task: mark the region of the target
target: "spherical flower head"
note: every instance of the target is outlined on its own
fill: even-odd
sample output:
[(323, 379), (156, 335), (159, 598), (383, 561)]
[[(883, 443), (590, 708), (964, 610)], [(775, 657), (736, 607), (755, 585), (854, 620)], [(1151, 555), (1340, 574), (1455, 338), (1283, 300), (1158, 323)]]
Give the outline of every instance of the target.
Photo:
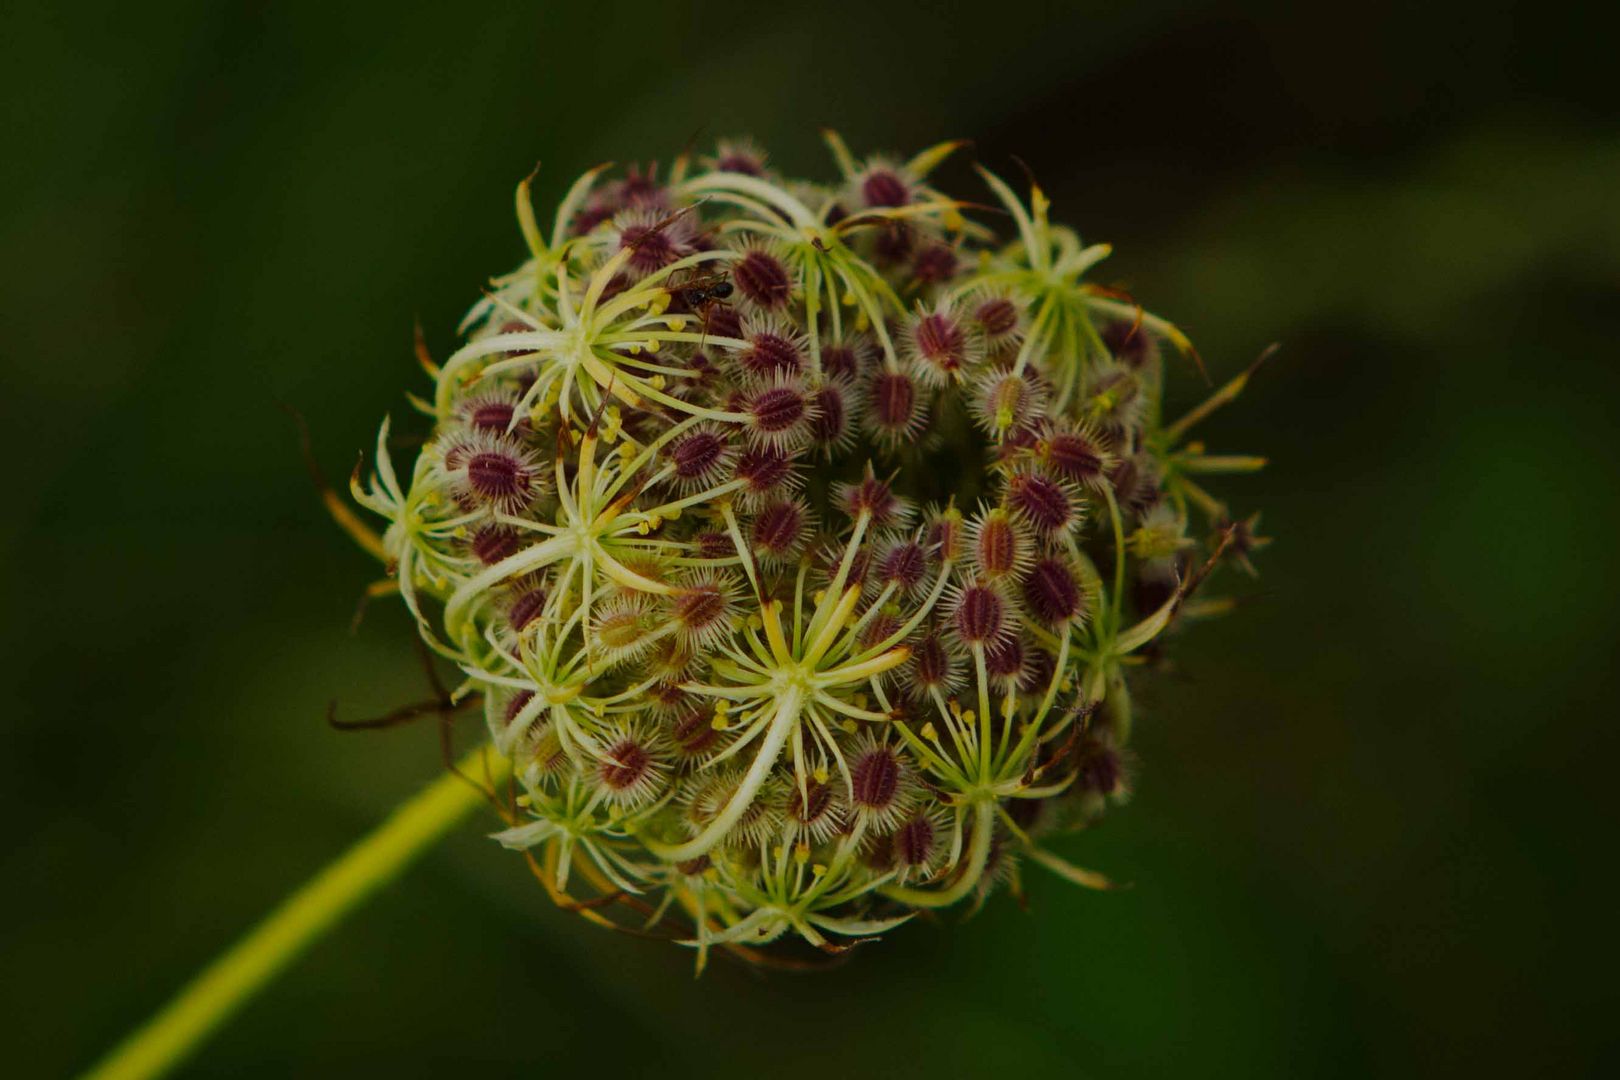
[(986, 292), (972, 298), (968, 305), (971, 320), (988, 350), (998, 356), (1004, 355), (1008, 348), (1022, 340), (1025, 320), (1023, 306), (1011, 296), (998, 290)]
[(796, 842), (824, 843), (840, 832), (844, 825), (842, 809), (837, 800), (832, 782), (811, 777), (803, 788), (791, 783), (783, 786), (780, 815), (791, 831)]
[(934, 874), (947, 857), (951, 830), (945, 814), (936, 809), (924, 808), (916, 810), (897, 825), (884, 848), (885, 861), (902, 881), (926, 879)]
[(1186, 340), (1175, 327), (1084, 275), (1107, 250), (1054, 223), (1046, 196), (982, 175), (1006, 216), (969, 221), (985, 194), (946, 195), (931, 175), (960, 145), (946, 142), (907, 158), (858, 158), (828, 132), (836, 173), (811, 182), (781, 176), (756, 145), (734, 140), (671, 167), (587, 172), (553, 212), (538, 213), (520, 187), (524, 261), (473, 305), (463, 342), (412, 395), (430, 417), (417, 461), (396, 466), (385, 424), (373, 472), (351, 490), (387, 527), (373, 539), (424, 638), (464, 674), (458, 697), (483, 694), (491, 749), (512, 763), (503, 845), (527, 848), (550, 893), (595, 921), (639, 927), (651, 913), (704, 959), (717, 948), (758, 959), (789, 937), (834, 955), (923, 911), (979, 901), (1033, 863), (1086, 885), (1103, 881), (1054, 851), (1055, 824), (1087, 822), (1120, 800), (1133, 692), (1195, 587), (1230, 563), (1249, 571), (1264, 540), (1210, 490), (1241, 458), (1207, 456), (1186, 430), (1242, 388), (1227, 386), (1186, 418), (1163, 420), (1163, 391)]
[(931, 514), (924, 535), (925, 548), (936, 561), (943, 564), (953, 563), (962, 558), (968, 546), (969, 529), (962, 513), (953, 504)]
[(1021, 637), (1010, 635), (989, 645), (983, 653), (987, 677), (996, 692), (1002, 694), (1016, 690), (1024, 685), (1028, 674), (1034, 665)]
[(498, 606), (504, 609), (506, 626), (511, 632), (520, 634), (529, 628), (541, 614), (550, 595), (547, 586), (531, 579), (514, 582), (503, 591)]
[[(470, 428), (496, 435), (516, 434), (524, 435), (528, 434), (526, 421), (516, 415), (517, 397), (507, 392), (494, 391), (470, 396), (461, 403), (456, 411)], [(527, 329), (520, 324), (516, 330)]]
[(874, 164), (868, 168), (859, 180), (859, 189), (862, 200), (866, 206), (887, 208), (904, 206), (911, 201), (910, 185), (897, 169), (884, 164)]
[(923, 245), (914, 254), (912, 260), (912, 276), (914, 281), (923, 286), (936, 286), (950, 282), (959, 273), (960, 263), (956, 250), (947, 243), (934, 242)]
[(654, 603), (644, 594), (628, 592), (608, 597), (593, 613), (594, 621), (592, 636), (595, 662), (610, 666), (622, 664), (643, 655), (658, 639), (659, 618)]
[(667, 725), (668, 737), (676, 759), (691, 768), (700, 768), (708, 763), (722, 747), (725, 741), (721, 730), (715, 726), (711, 712), (701, 705), (694, 704), (674, 715)]

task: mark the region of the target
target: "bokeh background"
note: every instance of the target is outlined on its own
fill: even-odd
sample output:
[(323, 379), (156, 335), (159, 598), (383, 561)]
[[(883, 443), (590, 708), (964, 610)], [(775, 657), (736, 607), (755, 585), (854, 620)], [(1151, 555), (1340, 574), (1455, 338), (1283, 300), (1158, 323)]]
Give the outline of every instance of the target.
[[(331, 697), (356, 716), (424, 696), (407, 622), (385, 604), (349, 635), (357, 591), (374, 571), (320, 513), (280, 400), (303, 410), (327, 473), (340, 478), (416, 378), (409, 344), (418, 316), (440, 355), (484, 279), (519, 260), (510, 190), (539, 158), (542, 203), (591, 163), (670, 157), (691, 139), (753, 132), (789, 170), (832, 176), (816, 125), (837, 125), (859, 153), (971, 137), (977, 158), (1010, 175), (1021, 155), (1083, 235), (1117, 244), (1104, 274), (1188, 327), (1219, 378), (1278, 341), (1282, 351), (1206, 433), (1215, 448), (1269, 453), (1273, 467), (1222, 489), (1277, 537), (1238, 613), (1179, 642), (1177, 675), (1144, 689), (1135, 802), (1063, 851), (1136, 887), (1098, 896), (1030, 871), (1028, 911), (1002, 897), (970, 925), (912, 925), (830, 975), (786, 978), (723, 964), (695, 983), (684, 951), (597, 931), (551, 909), (519, 863), (466, 827), (317, 947), (203, 1048), (187, 1075), (605, 1075), (1254, 1076), (1614, 1074), (1613, 840), (1616, 479), (1613, 418), (1620, 381), (1620, 86), (1603, 28), (1559, 5), (897, 4), (838, 5), (205, 3), (9, 7), (0, 41), (0, 348), (8, 476), (1, 515), (0, 1019), (9, 1076), (62, 1076), (87, 1064), (250, 923), (440, 768), (431, 725), (380, 735), (335, 734), (323, 721)], [(960, 164), (946, 181), (976, 191)]]

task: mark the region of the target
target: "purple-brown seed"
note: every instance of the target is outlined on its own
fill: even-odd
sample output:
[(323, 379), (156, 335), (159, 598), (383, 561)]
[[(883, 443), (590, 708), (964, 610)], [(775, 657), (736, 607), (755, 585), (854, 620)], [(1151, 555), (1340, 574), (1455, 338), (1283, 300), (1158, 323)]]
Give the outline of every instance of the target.
[(714, 432), (701, 430), (690, 433), (677, 441), (670, 452), (676, 478), (684, 482), (705, 482), (713, 479), (714, 474), (723, 464), (727, 448), (726, 439)]
[(1027, 663), (1026, 652), (1020, 638), (1014, 635), (1009, 635), (1001, 640), (990, 644), (985, 651), (986, 674), (1003, 689), (1017, 685), (1024, 672)]
[(805, 398), (801, 391), (792, 386), (774, 386), (755, 394), (749, 405), (749, 410), (755, 429), (768, 434), (778, 434), (790, 430), (804, 419), (808, 410)]
[(967, 361), (967, 337), (965, 329), (953, 318), (938, 311), (920, 316), (913, 328), (912, 336), (918, 356), (946, 375), (953, 375), (959, 372)]
[(1109, 480), (1121, 505), (1139, 514), (1145, 513), (1158, 503), (1161, 496), (1158, 473), (1151, 459), (1144, 454), (1133, 458), (1126, 458), (1119, 460), (1109, 474)]
[(825, 447), (834, 446), (844, 439), (848, 431), (848, 414), (844, 391), (839, 384), (830, 382), (814, 392), (815, 411), (810, 424), (811, 437), (816, 443)]
[(961, 513), (951, 508), (931, 518), (925, 537), (928, 552), (932, 557), (941, 561), (954, 561), (961, 557), (965, 538)]
[(981, 380), (976, 388), (974, 407), (984, 425), (1001, 440), (1001, 452), (1006, 452), (1013, 441), (1027, 441), (1026, 429), (1044, 415), (1044, 403), (1036, 388), (1026, 377), (1004, 371), (989, 374)]
[(1004, 511), (991, 511), (979, 523), (974, 536), (974, 561), (981, 574), (992, 579), (1001, 578), (1015, 573), (1022, 567), (1025, 556), (1026, 544), (1017, 527)]
[(713, 726), (711, 714), (700, 707), (680, 716), (671, 726), (670, 732), (677, 750), (687, 758), (703, 757), (721, 738), (721, 732)]
[(718, 157), (715, 165), (716, 171), (736, 173), (756, 177), (764, 176), (764, 165), (761, 159), (754, 155), (738, 150), (733, 150)]
[(503, 502), (516, 499), (528, 489), (532, 482), (532, 474), (522, 461), (514, 455), (491, 451), (475, 453), (466, 462), (467, 483), (475, 495), (489, 502)]
[(679, 258), (680, 251), (667, 229), (656, 231), (649, 225), (633, 225), (622, 230), (620, 238), (620, 248), (634, 248), (628, 263), (638, 274), (644, 275), (658, 270)]
[(1028, 650), (1022, 677), (1016, 686), (1019, 692), (1028, 694), (1043, 693), (1051, 686), (1056, 670), (1056, 656), (1042, 647)]
[(858, 757), (850, 766), (851, 800), (860, 808), (873, 811), (881, 811), (893, 804), (899, 792), (902, 767), (899, 759), (893, 748), (886, 746), (874, 746)]
[(1054, 558), (1045, 558), (1036, 562), (1023, 584), (1023, 594), (1030, 613), (1043, 625), (1054, 626), (1083, 617), (1085, 613), (1085, 596), (1072, 570), (1063, 562)]
[(1090, 484), (1101, 478), (1105, 462), (1102, 448), (1097, 440), (1081, 432), (1057, 432), (1046, 437), (1040, 445), (1044, 462), (1054, 473), (1068, 480)]
[(710, 855), (704, 854), (691, 859), (679, 861), (675, 864), (678, 871), (684, 875), (691, 877), (700, 875), (711, 866)]
[(474, 409), (470, 417), (470, 422), (473, 427), (494, 432), (503, 433), (510, 429), (515, 410), (513, 403), (501, 401), (489, 401), (480, 404)]
[(1133, 368), (1139, 369), (1152, 359), (1154, 343), (1148, 332), (1139, 324), (1133, 321), (1112, 320), (1099, 329), (1099, 335), (1115, 359)]
[(903, 372), (883, 371), (873, 377), (870, 409), (873, 425), (880, 435), (898, 439), (910, 434), (918, 420), (917, 390), (914, 381)]
[(796, 504), (789, 501), (779, 501), (761, 510), (753, 522), (751, 537), (755, 548), (767, 554), (778, 557), (786, 557), (798, 546), (802, 539), (806, 522), (805, 512)]
[(904, 180), (894, 172), (884, 169), (873, 169), (862, 181), (861, 188), (863, 199), (868, 207), (896, 207), (903, 206), (910, 202), (910, 193)]
[(699, 558), (711, 560), (730, 558), (736, 554), (734, 541), (728, 533), (716, 531), (706, 531), (696, 536), (695, 541)]
[(780, 308), (787, 304), (791, 291), (790, 281), (786, 267), (776, 257), (755, 248), (731, 265), (731, 279), (744, 298), (764, 308)]
[(805, 793), (801, 794), (799, 787), (795, 784), (790, 792), (787, 809), (789, 816), (796, 822), (804, 826), (814, 825), (831, 811), (833, 793), (831, 785), (812, 779), (806, 785)]
[(896, 861), (907, 866), (922, 866), (929, 863), (937, 847), (937, 839), (933, 824), (924, 815), (916, 815), (902, 824), (893, 836), (893, 850)]
[(672, 615), (687, 633), (700, 634), (721, 622), (725, 617), (729, 608), (729, 598), (717, 583), (704, 582), (675, 595), (672, 604)]
[(974, 309), (974, 318), (983, 333), (989, 338), (995, 339), (1008, 335), (1018, 326), (1019, 308), (1009, 299), (997, 297), (982, 302)]
[(1007, 616), (1006, 603), (994, 589), (980, 585), (972, 585), (962, 591), (952, 613), (953, 626), (964, 642), (971, 645), (983, 645), (1001, 638), (1007, 629)]
[(903, 508), (886, 483), (869, 474), (859, 482), (843, 486), (840, 490), (842, 509), (853, 519), (864, 513), (869, 515), (874, 526), (882, 528), (894, 523), (899, 517)]
[(843, 376), (854, 380), (859, 374), (860, 363), (855, 349), (847, 345), (839, 344), (824, 344), (821, 349), (820, 357), (823, 372), (830, 376)]
[(1049, 537), (1067, 530), (1076, 523), (1077, 513), (1071, 495), (1062, 485), (1051, 479), (1036, 473), (1017, 473), (1009, 478), (1006, 497), (1008, 505), (1038, 532)]
[(913, 260), (913, 276), (921, 284), (938, 284), (946, 282), (956, 275), (958, 268), (958, 260), (955, 251), (947, 244), (929, 244), (917, 252)]
[(1099, 740), (1087, 739), (1080, 747), (1077, 785), (1081, 790), (1104, 795), (1118, 794), (1122, 786), (1123, 768), (1119, 753)]
[(746, 480), (746, 490), (753, 495), (764, 494), (786, 483), (791, 479), (793, 470), (793, 458), (785, 451), (769, 447), (750, 447), (739, 455), (735, 470), (737, 478)]
[(507, 704), (504, 711), (504, 718), (507, 724), (514, 722), (518, 716), (534, 697), (534, 691), (523, 690), (515, 694)]
[(931, 634), (915, 644), (912, 649), (912, 682), (916, 689), (923, 692), (947, 688), (953, 679), (955, 666), (950, 653), (942, 639), (935, 635)]
[(911, 593), (921, 584), (927, 572), (927, 557), (921, 545), (913, 541), (905, 541), (895, 545), (883, 553), (878, 565), (878, 579), (885, 584), (893, 584), (900, 592)]
[(885, 610), (872, 617), (861, 631), (857, 642), (862, 650), (869, 649), (894, 637), (904, 627), (898, 614)]
[(790, 339), (771, 332), (759, 332), (748, 337), (749, 347), (740, 354), (738, 359), (743, 368), (754, 375), (785, 374), (797, 374), (804, 365), (802, 353), (796, 344)]
[(484, 526), (473, 533), (470, 542), (470, 547), (475, 557), (484, 565), (492, 565), (516, 552), (520, 542), (517, 533), (513, 530), (498, 526)]
[(508, 612), (508, 621), (514, 630), (521, 631), (540, 613), (546, 601), (546, 590), (542, 588), (533, 588), (524, 592), (513, 601)]
[(902, 221), (890, 220), (884, 222), (874, 241), (874, 256), (880, 264), (891, 266), (905, 263), (911, 256), (915, 249), (916, 233)]
[(645, 777), (651, 768), (653, 759), (647, 749), (634, 740), (627, 738), (620, 740), (608, 750), (599, 767), (599, 776), (604, 785), (617, 792), (622, 792), (632, 787)]
[(709, 305), (704, 315), (707, 335), (711, 338), (742, 339), (741, 315), (733, 308), (723, 304)]

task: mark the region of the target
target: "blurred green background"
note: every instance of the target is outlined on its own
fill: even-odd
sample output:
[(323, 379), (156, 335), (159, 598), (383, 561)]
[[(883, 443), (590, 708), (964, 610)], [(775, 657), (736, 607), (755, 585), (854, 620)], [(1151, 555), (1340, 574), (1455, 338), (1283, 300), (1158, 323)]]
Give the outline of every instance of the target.
[[(368, 564), (319, 511), (278, 400), (305, 412), (326, 471), (340, 478), (417, 377), (409, 348), (416, 316), (441, 356), (482, 281), (520, 258), (510, 190), (539, 158), (542, 205), (589, 164), (672, 156), (691, 138), (753, 132), (786, 169), (831, 176), (815, 127), (837, 125), (859, 153), (971, 137), (978, 158), (1009, 175), (1021, 155), (1083, 235), (1117, 244), (1104, 273), (1189, 329), (1219, 378), (1275, 340), (1282, 352), (1206, 433), (1215, 449), (1269, 453), (1273, 467), (1221, 489), (1277, 537), (1241, 611), (1182, 639), (1178, 677), (1144, 685), (1135, 802), (1063, 851), (1136, 887), (1098, 896), (1030, 871), (1028, 912), (1003, 896), (970, 925), (913, 925), (829, 975), (769, 978), (728, 963), (694, 983), (688, 952), (598, 931), (553, 910), (517, 860), (465, 828), (316, 948), (202, 1049), (188, 1075), (444, 1075), (486, 1067), (539, 1075), (1152, 1076), (1615, 1075), (1611, 889), (1617, 499), (1613, 415), (1620, 386), (1620, 93), (1608, 35), (1557, 5), (1020, 4), (454, 6), (202, 3), (9, 7), (0, 48), (6, 165), (0, 169), (0, 336), (9, 490), (0, 519), (5, 704), (0, 755), (0, 1021), (9, 1075), (61, 1076), (87, 1064), (255, 919), (440, 768), (431, 725), (380, 735), (338, 735), (322, 719), (330, 697), (357, 716), (424, 696), (407, 622), (386, 604), (347, 632)], [(964, 165), (945, 180), (978, 198)]]

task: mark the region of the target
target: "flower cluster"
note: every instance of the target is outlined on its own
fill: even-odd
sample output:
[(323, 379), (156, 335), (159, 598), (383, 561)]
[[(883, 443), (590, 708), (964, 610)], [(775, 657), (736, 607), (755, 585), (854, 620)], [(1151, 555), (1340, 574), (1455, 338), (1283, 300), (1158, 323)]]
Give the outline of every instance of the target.
[[(943, 195), (929, 177), (959, 146), (943, 143), (908, 160), (856, 158), (829, 134), (842, 179), (828, 186), (781, 177), (751, 143), (722, 144), (715, 156), (608, 178), (602, 168), (584, 174), (543, 229), (524, 181), (516, 205), (529, 259), (493, 284), (464, 322), (465, 344), (431, 374), (430, 434), (406, 479), (392, 465), (385, 421), (370, 482), (352, 484), (356, 500), (389, 522), (382, 542), (394, 583), (428, 643), (466, 673), (461, 693), (482, 695), (492, 747), (512, 763), (510, 826), (497, 839), (523, 852), (554, 897), (602, 922), (608, 900), (681, 922), (691, 944), (753, 950), (791, 933), (830, 953), (880, 933), (921, 909), (978, 901), (1028, 859), (1089, 887), (1108, 883), (1049, 852), (1042, 836), (1086, 825), (1127, 792), (1128, 670), (1150, 657), (1171, 622), (1216, 606), (1188, 596), (1223, 554), (1243, 562), (1258, 542), (1252, 522), (1236, 525), (1198, 476), (1258, 468), (1259, 459), (1213, 456), (1184, 439), (1190, 426), (1241, 390), (1242, 376), (1174, 424), (1159, 415), (1167, 355), (1198, 361), (1178, 329), (1085, 275), (1110, 252), (1049, 221), (1047, 200), (1033, 184), (1027, 200), (981, 168), (1002, 215)], [(1012, 223), (1008, 244), (975, 218)]]

